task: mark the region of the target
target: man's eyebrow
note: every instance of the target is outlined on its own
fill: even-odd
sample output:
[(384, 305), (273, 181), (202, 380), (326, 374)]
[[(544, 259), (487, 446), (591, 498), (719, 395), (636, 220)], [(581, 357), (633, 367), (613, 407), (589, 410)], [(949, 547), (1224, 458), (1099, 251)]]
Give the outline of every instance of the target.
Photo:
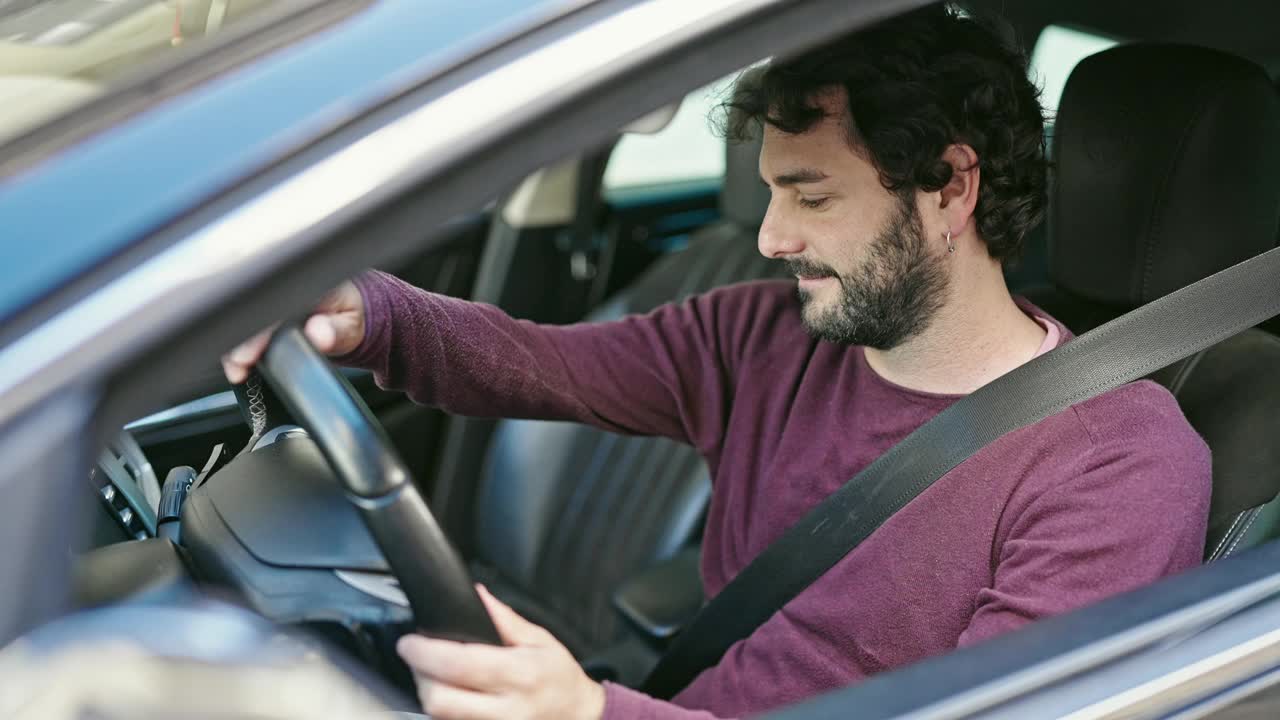
[(828, 178), (827, 174), (819, 170), (811, 168), (804, 168), (776, 175), (773, 179), (773, 184), (780, 187), (786, 187), (798, 184), (813, 183), (819, 182)]

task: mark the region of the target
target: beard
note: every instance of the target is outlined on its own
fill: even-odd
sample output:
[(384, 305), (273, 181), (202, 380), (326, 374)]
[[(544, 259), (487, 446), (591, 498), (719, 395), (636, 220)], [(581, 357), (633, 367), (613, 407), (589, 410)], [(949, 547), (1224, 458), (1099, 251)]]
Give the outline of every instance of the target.
[(839, 297), (825, 308), (806, 290), (799, 290), (804, 326), (812, 337), (841, 345), (859, 345), (881, 350), (892, 349), (924, 331), (943, 304), (949, 282), (942, 258), (929, 252), (918, 210), (910, 200), (902, 197), (894, 214), (872, 242), (865, 261), (852, 272), (842, 275), (829, 266), (798, 258), (786, 260), (788, 271), (798, 276), (835, 278), (839, 284)]

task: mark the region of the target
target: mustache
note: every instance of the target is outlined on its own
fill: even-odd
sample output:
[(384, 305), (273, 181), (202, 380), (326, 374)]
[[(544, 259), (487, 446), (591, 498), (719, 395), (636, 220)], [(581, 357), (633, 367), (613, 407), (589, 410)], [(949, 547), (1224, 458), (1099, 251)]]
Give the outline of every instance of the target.
[(830, 266), (803, 258), (788, 258), (783, 261), (788, 273), (792, 275), (817, 278), (830, 277), (839, 277), (838, 272)]

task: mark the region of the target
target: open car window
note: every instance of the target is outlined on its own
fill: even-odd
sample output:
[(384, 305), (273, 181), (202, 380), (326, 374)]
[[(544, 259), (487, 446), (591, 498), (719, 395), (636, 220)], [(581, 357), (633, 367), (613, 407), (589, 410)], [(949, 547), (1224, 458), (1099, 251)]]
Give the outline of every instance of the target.
[(95, 99), (111, 95), (131, 83), (163, 77), (176, 63), (201, 58), (217, 44), (213, 41), (275, 15), (315, 4), (314, 0), (9, 0), (0, 3), (0, 102), (8, 109), (0, 118), (0, 144), (43, 125)]

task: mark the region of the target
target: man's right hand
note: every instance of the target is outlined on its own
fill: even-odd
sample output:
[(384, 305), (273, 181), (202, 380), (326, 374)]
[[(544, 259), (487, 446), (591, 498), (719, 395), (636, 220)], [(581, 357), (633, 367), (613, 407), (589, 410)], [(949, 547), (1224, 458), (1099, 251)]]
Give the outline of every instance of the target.
[[(303, 333), (318, 351), (330, 356), (344, 355), (356, 349), (363, 340), (365, 331), (365, 310), (361, 294), (352, 281), (346, 281), (322, 298), (305, 324)], [(265, 351), (276, 326), (272, 326), (239, 345), (221, 358), (225, 375), (232, 384), (242, 383), (248, 376), (250, 371)]]

